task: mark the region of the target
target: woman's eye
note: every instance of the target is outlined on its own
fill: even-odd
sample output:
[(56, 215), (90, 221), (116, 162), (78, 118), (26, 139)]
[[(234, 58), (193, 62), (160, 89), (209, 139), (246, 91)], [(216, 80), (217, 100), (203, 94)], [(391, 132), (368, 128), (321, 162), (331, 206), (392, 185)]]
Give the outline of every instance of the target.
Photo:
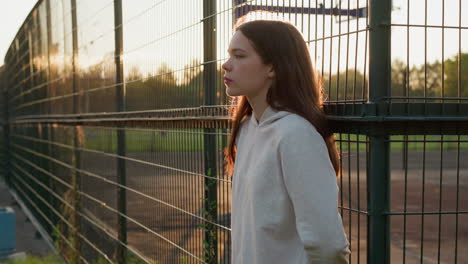
[(235, 58), (243, 58), (245, 56), (241, 55), (234, 55)]

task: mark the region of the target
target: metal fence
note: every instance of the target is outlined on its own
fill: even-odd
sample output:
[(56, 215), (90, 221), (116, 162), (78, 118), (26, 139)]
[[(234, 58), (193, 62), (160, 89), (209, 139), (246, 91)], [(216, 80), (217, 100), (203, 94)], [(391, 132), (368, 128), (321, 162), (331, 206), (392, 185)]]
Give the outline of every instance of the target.
[(221, 68), (236, 19), (250, 12), (252, 20), (272, 16), (291, 21), (302, 32), (324, 83), (326, 110), (332, 123), (341, 157), (342, 171), (338, 179), (340, 190), (339, 206), (351, 248), (350, 263), (468, 263), (468, 59), (468, 5), (462, 1), (358, 0), (204, 0), (138, 1), (44, 0), (38, 2), (15, 37), (6, 56), (3, 75), (6, 79), (2, 107), (4, 119), (1, 130), (3, 173), (9, 185), (24, 201), (51, 236), (60, 252), (69, 263), (230, 263), (230, 207), (231, 181), (223, 174), (223, 153), (229, 132), (227, 109), (229, 102), (223, 87)]
[(6, 80), (4, 72), (4, 66), (0, 66), (0, 175), (4, 176), (5, 175), (7, 170), (6, 165), (7, 165), (5, 161), (7, 160), (6, 157), (7, 150), (4, 148), (6, 147), (5, 140), (7, 137), (7, 135), (5, 135), (6, 127), (7, 127), (6, 120), (7, 120), (6, 109), (5, 96), (3, 95), (4, 87), (6, 83)]

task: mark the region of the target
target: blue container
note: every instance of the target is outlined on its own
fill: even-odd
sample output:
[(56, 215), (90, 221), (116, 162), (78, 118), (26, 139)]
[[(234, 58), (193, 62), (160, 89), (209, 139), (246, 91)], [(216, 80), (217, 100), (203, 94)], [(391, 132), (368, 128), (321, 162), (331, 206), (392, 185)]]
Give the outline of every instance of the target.
[(12, 254), (15, 250), (16, 244), (15, 217), (15, 211), (10, 207), (0, 207), (0, 257), (5, 256)]

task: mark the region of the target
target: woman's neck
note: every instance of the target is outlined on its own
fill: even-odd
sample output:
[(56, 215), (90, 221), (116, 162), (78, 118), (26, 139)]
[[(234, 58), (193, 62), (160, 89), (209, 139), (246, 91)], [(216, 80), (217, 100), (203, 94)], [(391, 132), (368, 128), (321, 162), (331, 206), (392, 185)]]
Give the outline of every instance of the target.
[(251, 97), (247, 96), (247, 99), (252, 108), (255, 119), (256, 117), (257, 122), (260, 120), (266, 108), (269, 106), (266, 99), (266, 94), (262, 94), (254, 97)]

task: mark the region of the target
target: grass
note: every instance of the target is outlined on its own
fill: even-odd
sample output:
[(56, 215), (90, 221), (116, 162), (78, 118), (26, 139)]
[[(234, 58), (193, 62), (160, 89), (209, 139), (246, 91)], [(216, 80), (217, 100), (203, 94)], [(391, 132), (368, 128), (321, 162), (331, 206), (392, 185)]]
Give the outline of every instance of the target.
[[(426, 138), (422, 135), (411, 135), (407, 137), (408, 143), (408, 151), (422, 151), (425, 149), (426, 152), (438, 152), (442, 149), (444, 151), (457, 151), (458, 147), (458, 136), (450, 135), (444, 135), (443, 137), (439, 135), (426, 135)], [(337, 147), (343, 151), (356, 151), (365, 152), (366, 150), (366, 135), (342, 134), (335, 135)], [(405, 140), (403, 135), (389, 136), (390, 144), (390, 151), (403, 151), (404, 147), (403, 140)], [(463, 135), (464, 136), (460, 136), (460, 151), (468, 151), (468, 137)], [(423, 143), (424, 139), (426, 143)]]
[[(126, 130), (126, 148), (127, 152), (200, 152), (204, 151), (204, 136), (203, 129), (194, 129), (190, 130), (182, 130), (182, 132), (170, 131), (148, 131)], [(117, 132), (114, 130), (87, 130), (85, 135), (84, 146), (85, 148), (103, 151), (113, 153), (117, 152)], [(223, 138), (224, 136), (217, 134), (216, 138), (219, 152), (223, 146)], [(225, 138), (224, 142), (227, 142), (227, 138)]]
[(28, 255), (24, 260), (17, 259), (13, 259), (1, 261), (0, 260), (0, 264), (65, 264), (65, 263), (59, 256), (55, 255), (51, 255), (43, 257), (39, 257), (33, 256)]
[[(156, 130), (133, 130), (129, 129), (125, 130), (126, 138), (126, 152), (204, 152), (204, 134), (202, 129)], [(117, 149), (117, 134), (116, 129), (87, 128), (83, 134), (83, 147), (89, 149), (101, 151), (109, 153), (116, 153)], [(428, 135), (425, 137), (426, 143), (423, 143), (424, 135), (410, 135), (408, 138), (408, 151), (423, 151), (424, 148), (427, 152), (436, 151), (440, 151), (442, 138), (440, 135)], [(344, 134), (335, 134), (337, 147), (343, 151), (357, 151), (366, 152), (366, 135)], [(442, 147), (443, 151), (457, 151), (458, 145), (458, 137), (453, 135), (444, 135)], [(391, 151), (402, 151), (404, 147), (403, 142), (397, 142), (404, 140), (404, 135), (398, 135), (394, 136), (390, 136), (390, 147)], [(222, 151), (225, 146), (228, 142), (228, 135), (216, 134), (217, 145), (218, 151)], [(468, 136), (460, 136), (460, 151), (468, 151)]]
[[(0, 261), (0, 264), (66, 264), (59, 256), (55, 255), (49, 255), (44, 257), (40, 257), (32, 256), (28, 255), (25, 260), (15, 259)], [(127, 257), (127, 259), (125, 263), (132, 264), (145, 264), (146, 262), (140, 259), (134, 255), (130, 253), (129, 253)], [(95, 262), (93, 263), (98, 264), (105, 264), (109, 263), (108, 261), (102, 258), (100, 258)]]

